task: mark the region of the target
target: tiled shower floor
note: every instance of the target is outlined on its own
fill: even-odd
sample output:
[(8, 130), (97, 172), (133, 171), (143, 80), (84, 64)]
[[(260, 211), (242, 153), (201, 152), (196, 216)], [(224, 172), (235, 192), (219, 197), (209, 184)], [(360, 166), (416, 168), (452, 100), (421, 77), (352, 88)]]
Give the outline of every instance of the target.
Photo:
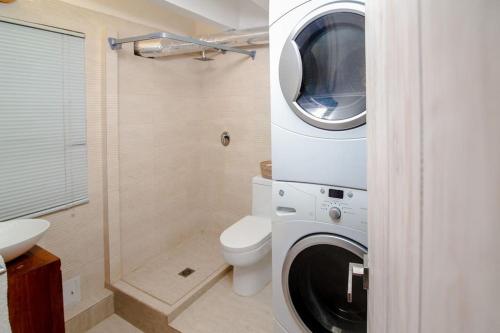
[[(171, 251), (159, 255), (147, 261), (141, 266), (125, 276), (122, 280), (140, 290), (161, 301), (170, 305), (174, 305), (182, 298), (198, 286), (206, 281), (213, 274), (226, 266), (221, 251), (218, 234), (202, 232), (194, 236)], [(194, 269), (193, 273), (186, 277), (184, 277), (178, 274), (186, 268)]]

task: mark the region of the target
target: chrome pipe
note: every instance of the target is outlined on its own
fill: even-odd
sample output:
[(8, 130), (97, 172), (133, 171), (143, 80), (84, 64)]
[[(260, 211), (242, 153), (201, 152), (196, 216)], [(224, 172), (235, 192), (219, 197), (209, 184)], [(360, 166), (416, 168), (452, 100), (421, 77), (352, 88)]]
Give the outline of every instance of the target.
[[(218, 49), (203, 45), (163, 38), (158, 39), (134, 41), (134, 53), (139, 56), (151, 58), (196, 53), (212, 49)], [(215, 45), (224, 46), (229, 48), (265, 45), (269, 43), (269, 38), (268, 27), (262, 27), (243, 30), (232, 30), (217, 34), (202, 36), (195, 39)]]

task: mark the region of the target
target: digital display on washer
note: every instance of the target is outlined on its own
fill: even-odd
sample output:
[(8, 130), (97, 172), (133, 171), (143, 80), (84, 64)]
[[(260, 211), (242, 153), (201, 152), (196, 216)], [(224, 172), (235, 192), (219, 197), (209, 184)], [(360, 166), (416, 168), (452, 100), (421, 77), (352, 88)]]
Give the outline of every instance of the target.
[(344, 197), (344, 192), (343, 190), (329, 189), (329, 197), (339, 199), (343, 199)]

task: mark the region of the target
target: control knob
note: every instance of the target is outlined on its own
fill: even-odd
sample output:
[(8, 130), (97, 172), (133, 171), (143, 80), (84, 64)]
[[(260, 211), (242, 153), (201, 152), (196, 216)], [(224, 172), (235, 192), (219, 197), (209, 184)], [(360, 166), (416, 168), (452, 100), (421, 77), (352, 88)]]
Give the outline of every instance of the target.
[(331, 207), (329, 211), (329, 216), (330, 216), (332, 220), (336, 221), (340, 219), (341, 215), (341, 210), (337, 207)]

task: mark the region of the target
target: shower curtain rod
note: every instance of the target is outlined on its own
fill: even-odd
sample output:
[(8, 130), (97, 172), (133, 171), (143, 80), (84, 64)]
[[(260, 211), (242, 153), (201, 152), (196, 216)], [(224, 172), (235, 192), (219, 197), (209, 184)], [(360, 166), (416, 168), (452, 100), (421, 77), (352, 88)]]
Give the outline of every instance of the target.
[(226, 46), (222, 44), (212, 43), (208, 42), (198, 39), (186, 36), (183, 36), (167, 32), (158, 32), (149, 34), (124, 38), (108, 38), (109, 44), (112, 50), (118, 50), (122, 48), (122, 44), (155, 39), (169, 39), (182, 42), (194, 44), (217, 50), (224, 52), (233, 52), (247, 55), (253, 59), (255, 59), (256, 54), (255, 50), (248, 51), (243, 49)]

